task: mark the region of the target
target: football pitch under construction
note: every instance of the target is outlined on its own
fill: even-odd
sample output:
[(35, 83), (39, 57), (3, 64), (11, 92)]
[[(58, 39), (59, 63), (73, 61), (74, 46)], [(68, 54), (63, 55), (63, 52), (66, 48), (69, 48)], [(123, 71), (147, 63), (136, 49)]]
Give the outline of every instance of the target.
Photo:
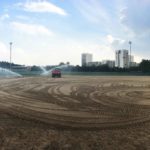
[(62, 78), (38, 77), (4, 78), (0, 78), (0, 147), (4, 148), (25, 149), (67, 149), (74, 149), (78, 150), (83, 149), (87, 150), (94, 149), (134, 149), (150, 149), (150, 77), (126, 77), (125, 76), (121, 77), (117, 76), (113, 77), (95, 76), (65, 76)]

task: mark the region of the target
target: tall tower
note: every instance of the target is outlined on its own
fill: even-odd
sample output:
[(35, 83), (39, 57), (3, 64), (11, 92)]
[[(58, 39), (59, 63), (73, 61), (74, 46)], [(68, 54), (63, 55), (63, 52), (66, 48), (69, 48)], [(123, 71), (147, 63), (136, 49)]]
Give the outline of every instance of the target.
[(12, 61), (11, 63), (12, 59), (12, 42), (8, 43), (10, 44), (10, 71), (11, 69), (11, 65)]
[(122, 49), (124, 50), (117, 50), (116, 53), (116, 57), (115, 66), (119, 68), (128, 68), (129, 66), (129, 59), (128, 50)]
[(120, 67), (120, 58), (121, 50), (116, 50), (115, 55), (115, 65), (116, 67)]
[(129, 63), (129, 67), (131, 67), (131, 63), (132, 61), (131, 58), (132, 60), (131, 56), (132, 58), (131, 51), (131, 47), (132, 43), (133, 42), (129, 41), (130, 48), (130, 52)]
[(87, 66), (89, 62), (92, 62), (92, 54), (87, 53), (83, 53), (82, 55), (81, 62), (82, 66)]

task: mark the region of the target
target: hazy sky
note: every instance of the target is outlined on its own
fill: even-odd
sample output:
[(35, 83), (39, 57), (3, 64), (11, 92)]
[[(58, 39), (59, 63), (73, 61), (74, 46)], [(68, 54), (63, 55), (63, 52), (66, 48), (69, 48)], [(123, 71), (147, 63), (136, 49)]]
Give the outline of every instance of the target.
[(149, 14), (150, 6), (150, 0), (5, 0), (0, 2), (0, 60), (9, 60), (9, 42), (13, 41), (13, 53), (12, 58), (14, 63), (17, 63), (29, 65), (35, 64), (40, 65), (58, 64), (60, 62), (65, 62), (69, 61), (72, 65), (80, 64), (81, 53), (85, 52), (92, 53), (95, 61), (99, 61), (103, 59), (115, 59), (114, 51), (117, 49), (129, 49), (128, 41), (131, 40), (133, 43), (132, 47), (136, 62), (139, 61), (143, 58), (150, 59), (150, 12)]

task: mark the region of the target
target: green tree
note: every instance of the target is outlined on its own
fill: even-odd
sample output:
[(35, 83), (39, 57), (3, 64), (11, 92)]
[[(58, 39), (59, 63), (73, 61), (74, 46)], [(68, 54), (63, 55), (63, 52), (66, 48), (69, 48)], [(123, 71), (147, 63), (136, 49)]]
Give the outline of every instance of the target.
[(142, 60), (142, 61), (139, 66), (140, 70), (143, 72), (150, 72), (150, 60)]

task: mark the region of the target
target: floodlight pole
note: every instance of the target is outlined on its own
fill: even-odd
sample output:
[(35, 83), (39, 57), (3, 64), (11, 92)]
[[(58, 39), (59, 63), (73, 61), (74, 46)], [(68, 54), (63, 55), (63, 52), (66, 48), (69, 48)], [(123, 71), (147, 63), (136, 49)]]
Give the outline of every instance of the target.
[(133, 42), (129, 41), (130, 49), (130, 59), (129, 57), (130, 64), (129, 62), (131, 68), (131, 47), (132, 43)]
[(12, 55), (12, 44), (14, 43), (10, 42), (9, 45), (10, 43), (10, 71), (11, 69), (12, 65), (11, 67)]

